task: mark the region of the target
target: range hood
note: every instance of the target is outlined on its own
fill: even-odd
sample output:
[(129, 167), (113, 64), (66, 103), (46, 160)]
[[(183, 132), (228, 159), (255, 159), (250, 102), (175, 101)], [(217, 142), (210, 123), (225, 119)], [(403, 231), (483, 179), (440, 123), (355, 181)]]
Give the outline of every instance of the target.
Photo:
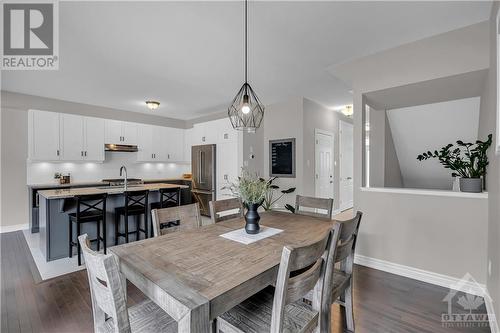
[(138, 151), (138, 147), (136, 145), (132, 145), (114, 144), (105, 144), (105, 151), (120, 152), (136, 152)]

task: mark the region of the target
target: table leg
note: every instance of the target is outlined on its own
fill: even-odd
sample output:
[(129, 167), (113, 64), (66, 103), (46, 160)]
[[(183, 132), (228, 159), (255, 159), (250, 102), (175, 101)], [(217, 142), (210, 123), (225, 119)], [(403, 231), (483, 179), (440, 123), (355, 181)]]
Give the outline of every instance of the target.
[(178, 333), (210, 333), (211, 331), (212, 322), (209, 319), (209, 304), (207, 303), (193, 309), (182, 318), (178, 322)]

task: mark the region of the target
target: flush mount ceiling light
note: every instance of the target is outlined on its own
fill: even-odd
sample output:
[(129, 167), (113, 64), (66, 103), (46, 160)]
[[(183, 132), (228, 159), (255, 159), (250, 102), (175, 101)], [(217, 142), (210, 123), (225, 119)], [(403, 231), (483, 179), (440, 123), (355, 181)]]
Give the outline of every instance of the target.
[(149, 109), (154, 111), (154, 110), (158, 109), (158, 108), (160, 104), (160, 103), (156, 101), (152, 101), (150, 100), (145, 102), (147, 106)]
[(352, 117), (353, 113), (353, 106), (351, 105), (346, 105), (341, 111), (344, 115), (348, 117)]
[(245, 81), (230, 105), (228, 109), (228, 115), (234, 129), (252, 132), (259, 128), (264, 116), (264, 106), (259, 99), (247, 80), (247, 68), (248, 62), (247, 57), (248, 51), (247, 34), (248, 28), (247, 19), (248, 15), (247, 4), (248, 0), (245, 0), (244, 13), (245, 20), (244, 31), (245, 39), (244, 46), (245, 49), (244, 54), (244, 71)]

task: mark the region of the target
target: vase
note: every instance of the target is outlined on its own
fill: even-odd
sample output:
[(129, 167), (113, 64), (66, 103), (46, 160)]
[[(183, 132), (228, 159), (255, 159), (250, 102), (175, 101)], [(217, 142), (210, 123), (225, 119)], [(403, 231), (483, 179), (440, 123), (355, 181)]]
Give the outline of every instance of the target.
[(480, 178), (460, 178), (460, 190), (461, 192), (480, 193), (482, 192), (482, 179)]
[(245, 215), (245, 220), (246, 222), (245, 227), (245, 231), (249, 234), (258, 234), (260, 229), (259, 223), (260, 217), (257, 210), (260, 205), (261, 204), (247, 204), (248, 209)]

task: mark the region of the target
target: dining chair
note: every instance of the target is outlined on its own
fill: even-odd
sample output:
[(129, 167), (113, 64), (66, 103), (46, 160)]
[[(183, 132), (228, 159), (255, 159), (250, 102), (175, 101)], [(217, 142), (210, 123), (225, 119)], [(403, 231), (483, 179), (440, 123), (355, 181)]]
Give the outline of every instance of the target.
[[(357, 211), (355, 218), (345, 221), (337, 222), (336, 225), (342, 225), (336, 251), (331, 251), (326, 263), (325, 284), (325, 292), (322, 299), (323, 303), (324, 314), (322, 317), (326, 324), (330, 322), (331, 311), (329, 311), (332, 304), (336, 302), (341, 305), (341, 310), (344, 314), (346, 319), (345, 325), (348, 332), (354, 332), (353, 291), (353, 273), (354, 257), (357, 237), (362, 216), (362, 212)], [(304, 298), (312, 302), (310, 294)]]
[(186, 205), (152, 210), (153, 232), (154, 237), (181, 230), (199, 228), (202, 224), (202, 222), (198, 203)]
[[(235, 218), (243, 217), (244, 211), (242, 202), (240, 198), (232, 198), (230, 199), (211, 201), (209, 202), (211, 219), (213, 224), (215, 223)], [(227, 214), (221, 214), (222, 213), (229, 213)]]
[[(336, 225), (333, 229), (329, 230), (319, 241), (308, 245), (298, 246), (287, 245), (283, 247), (275, 288), (269, 286), (218, 317), (216, 321), (216, 333), (269, 332), (273, 333), (290, 332), (328, 332), (329, 326), (321, 326), (323, 311), (323, 291), (326, 266), (325, 260), (329, 255), (329, 251), (336, 251), (336, 246), (340, 233), (341, 226)], [(314, 290), (312, 305), (304, 303), (302, 299), (310, 290)]]
[(90, 249), (90, 244), (87, 233), (78, 237), (83, 254), (87, 271), (91, 295), (94, 325), (94, 331), (98, 333), (105, 332), (125, 333), (134, 332), (177, 332), (177, 322), (149, 299), (141, 303), (128, 308), (126, 302), (126, 279), (120, 274), (117, 257), (111, 254), (106, 255), (97, 253)]
[[(333, 208), (333, 199), (320, 198), (297, 195), (296, 197), (295, 212), (297, 214), (331, 219)], [(317, 212), (318, 209), (322, 210), (327, 212)], [(304, 210), (305, 207), (311, 210)]]

